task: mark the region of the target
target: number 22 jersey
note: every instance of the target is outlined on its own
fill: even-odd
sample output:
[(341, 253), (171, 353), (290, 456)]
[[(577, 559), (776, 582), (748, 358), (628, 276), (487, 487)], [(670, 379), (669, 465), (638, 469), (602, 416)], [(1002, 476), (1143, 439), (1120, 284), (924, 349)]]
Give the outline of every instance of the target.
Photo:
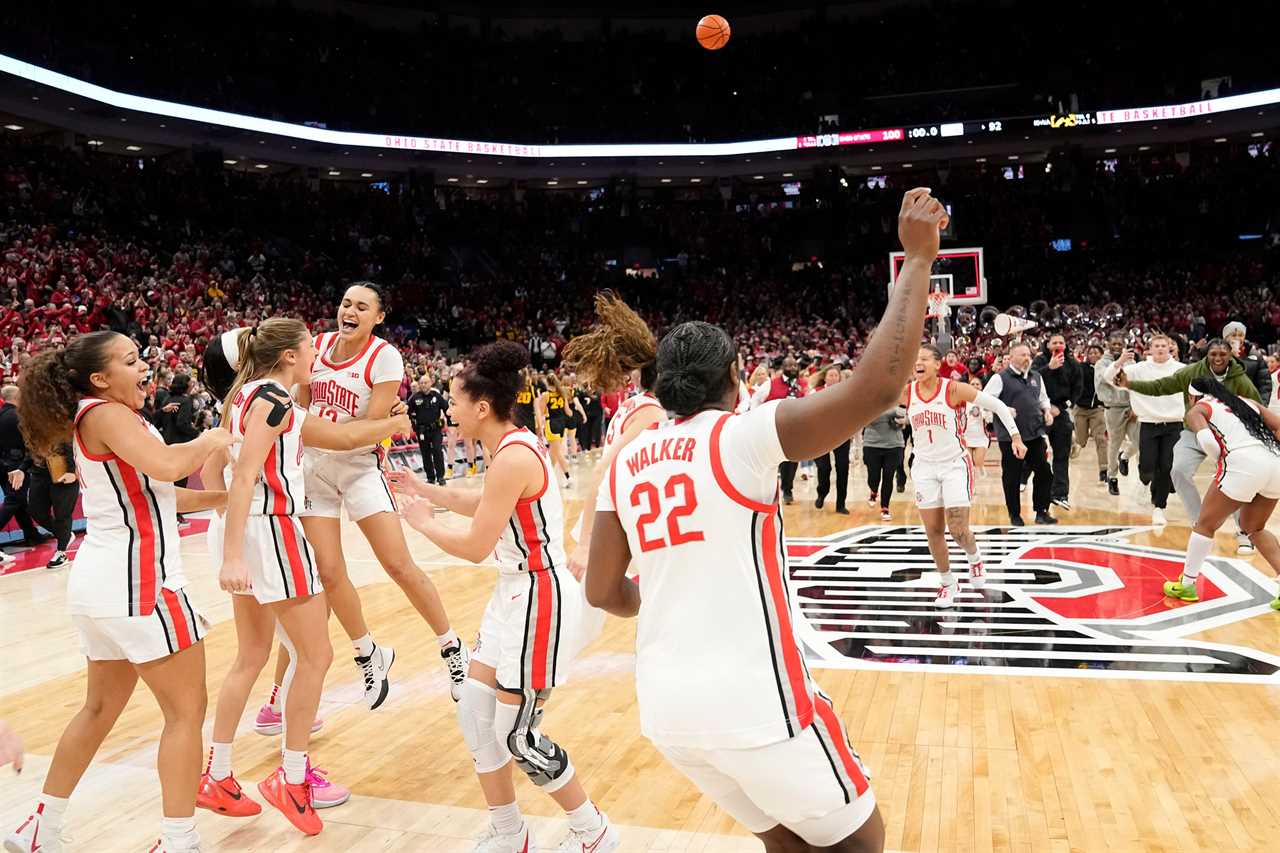
[(710, 410), (645, 431), (619, 452), (599, 491), (598, 510), (616, 512), (629, 543), (642, 599), (637, 628), (637, 690), (643, 734), (658, 744), (677, 747), (747, 749), (795, 738), (813, 723), (815, 690), (794, 633), (782, 520), (777, 501), (777, 465), (785, 459), (775, 426), (776, 401), (740, 415)]

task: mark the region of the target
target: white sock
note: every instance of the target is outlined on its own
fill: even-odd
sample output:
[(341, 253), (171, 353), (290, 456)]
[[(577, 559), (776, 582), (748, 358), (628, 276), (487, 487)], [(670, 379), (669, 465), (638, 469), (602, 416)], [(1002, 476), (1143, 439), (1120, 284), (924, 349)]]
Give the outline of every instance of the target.
[(976, 564), (980, 564), (984, 563), (980, 548), (975, 547), (975, 550), (971, 553), (966, 553), (966, 556), (969, 567), (971, 568)]
[(281, 685), (277, 684), (273, 684), (271, 693), (268, 704), (273, 711), (280, 712), (280, 703), (279, 705)]
[(437, 636), (438, 643), (441, 648), (445, 648), (459, 641), (459, 637), (454, 629), (451, 626), (445, 633)]
[(603, 819), (598, 809), (591, 801), (587, 800), (581, 806), (566, 813), (572, 830), (579, 832), (591, 832), (600, 828), (603, 823)]
[(198, 849), (200, 839), (196, 829), (194, 816), (182, 818), (163, 817), (161, 821), (161, 834), (166, 851), (173, 853)]
[(956, 584), (956, 580), (954, 574), (950, 571), (945, 572), (940, 572), (940, 582), (942, 586), (952, 586)]
[(215, 780), (222, 780), (231, 775), (233, 743), (211, 742), (209, 762), (206, 772)]
[(287, 784), (301, 784), (305, 778), (308, 755), (307, 751), (298, 751), (287, 749), (283, 749), (282, 766), (285, 772), (285, 776)]
[(1183, 572), (1183, 585), (1188, 586), (1194, 585), (1199, 574), (1204, 560), (1212, 549), (1213, 539), (1199, 534), (1193, 531), (1188, 543)]
[(519, 831), (524, 823), (519, 806), (515, 802), (511, 804), (493, 807), (489, 807), (491, 822), (495, 830), (502, 835), (512, 835)]
[(375, 644), (370, 634), (366, 633), (365, 635), (352, 641), (352, 644), (357, 656), (362, 657), (369, 657), (374, 652)]
[(40, 815), (40, 821), (49, 831), (56, 831), (61, 825), (63, 816), (69, 802), (68, 798), (55, 797), (42, 793), (37, 801), (36, 810)]

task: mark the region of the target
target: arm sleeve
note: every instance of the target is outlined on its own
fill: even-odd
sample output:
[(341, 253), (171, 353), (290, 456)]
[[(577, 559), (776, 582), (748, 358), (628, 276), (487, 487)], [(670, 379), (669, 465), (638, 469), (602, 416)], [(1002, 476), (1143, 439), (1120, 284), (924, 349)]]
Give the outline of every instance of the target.
[(1019, 435), (1019, 431), (1012, 413), (1007, 405), (985, 391), (979, 391), (975, 398), (976, 405), (983, 409), (994, 413), (1001, 421), (1011, 436)]
[(371, 385), (375, 385), (385, 382), (394, 381), (399, 382), (403, 380), (405, 373), (403, 359), (397, 348), (391, 344), (381, 350), (376, 356), (370, 372)]
[(1162, 396), (1187, 392), (1191, 379), (1190, 368), (1183, 368), (1168, 376), (1153, 380), (1138, 380), (1129, 382), (1129, 390), (1150, 396)]

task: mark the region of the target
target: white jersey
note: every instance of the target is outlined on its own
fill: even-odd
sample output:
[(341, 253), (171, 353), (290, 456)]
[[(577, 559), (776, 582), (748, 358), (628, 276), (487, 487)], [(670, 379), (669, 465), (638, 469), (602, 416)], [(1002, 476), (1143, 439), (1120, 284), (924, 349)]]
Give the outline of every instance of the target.
[(967, 447), (987, 447), (989, 443), (986, 427), (990, 415), (975, 402), (966, 404), (964, 442)]
[[(70, 614), (103, 617), (148, 616), (155, 611), (162, 590), (179, 591), (186, 583), (180, 553), (176, 506), (176, 490), (172, 483), (157, 481), (113, 454), (95, 455), (87, 450), (77, 431), (73, 445), (88, 530), (75, 559), (67, 585), (67, 603)], [(108, 401), (91, 397), (81, 399), (76, 417), (77, 426), (85, 414)], [(139, 415), (140, 422), (157, 440), (164, 442), (156, 428)]]
[[(1242, 421), (1222, 402), (1211, 396), (1205, 395), (1197, 397), (1196, 405), (1208, 416), (1209, 426), (1220, 447), (1220, 461), (1225, 460), (1227, 454), (1251, 447), (1264, 447), (1263, 443), (1249, 432)], [(1245, 404), (1257, 411), (1261, 408), (1251, 399), (1241, 398)]]
[(619, 452), (599, 493), (598, 510), (615, 512), (628, 538), (633, 564), (638, 573), (642, 602), (638, 618), (636, 673), (642, 733), (661, 746), (737, 749), (754, 748), (796, 737), (814, 722), (815, 690), (794, 633), (783, 525), (778, 502), (777, 465), (784, 460), (775, 422), (778, 400), (739, 415), (711, 410), (644, 432)]
[(610, 421), (603, 440), (603, 448), (607, 452), (613, 444), (619, 440), (625, 431), (631, 416), (644, 409), (652, 409), (657, 411), (660, 423), (666, 420), (666, 413), (656, 398), (647, 393), (641, 392), (623, 401)]
[[(311, 372), (309, 414), (339, 423), (366, 417), (373, 387), (384, 382), (402, 382), (404, 375), (403, 359), (396, 347), (376, 336), (370, 336), (363, 349), (355, 357), (342, 362), (333, 361), (331, 352), (340, 337), (336, 331), (320, 334), (315, 340), (317, 354)], [(368, 452), (367, 446), (350, 452), (355, 453)]]
[[(249, 512), (251, 516), (265, 515), (290, 516), (299, 514), (305, 505), (305, 490), (302, 460), (304, 447), (301, 436), (302, 427), (308, 413), (294, 402), (287, 392), (279, 384), (264, 379), (246, 383), (237, 393), (227, 414), (227, 424), (233, 436), (243, 440), (246, 419), (253, 402), (268, 387), (275, 396), (287, 401), (291, 406), (287, 428), (277, 436), (255, 481)], [(240, 443), (235, 443), (229, 449), (233, 463), (238, 459)]]
[(950, 401), (950, 387), (952, 380), (939, 377), (937, 387), (932, 395), (927, 398), (921, 396), (918, 382), (912, 381), (908, 386), (908, 399), (907, 412), (916, 459), (928, 462), (950, 462), (965, 453), (963, 439), (966, 427), (967, 417), (964, 404), (955, 407)]
[(535, 454), (542, 465), (544, 478), (542, 488), (534, 497), (520, 499), (495, 548), (494, 557), (502, 574), (513, 574), (559, 570), (568, 567), (564, 547), (564, 510), (562, 496), (556, 482), (558, 475), (552, 466), (547, 449), (531, 431), (521, 428), (504, 435), (493, 452), (492, 459), (514, 445), (523, 445)]

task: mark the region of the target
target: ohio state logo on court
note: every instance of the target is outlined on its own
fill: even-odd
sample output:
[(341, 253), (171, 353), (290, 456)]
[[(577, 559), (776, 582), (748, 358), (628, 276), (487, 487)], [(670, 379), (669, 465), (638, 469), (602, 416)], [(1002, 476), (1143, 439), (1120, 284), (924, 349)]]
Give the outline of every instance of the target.
[(934, 608), (937, 577), (922, 528), (906, 526), (866, 526), (819, 538), (788, 538), (791, 594), (797, 632), (811, 667), (846, 668), (939, 669), (1010, 674), (1280, 683), (1280, 657), (1255, 649), (1184, 639), (1201, 631), (1252, 618), (1280, 620), (1269, 607), (1276, 583), (1243, 560), (1210, 556), (1201, 573), (1199, 603), (1174, 602), (1162, 596), (1162, 582), (1177, 579), (1182, 567), (1182, 552), (1136, 545), (1125, 540), (1140, 527), (1110, 526), (974, 528), (985, 558), (989, 581), (982, 590), (968, 585), (963, 555), (952, 545), (952, 565), (961, 581), (955, 607)]

